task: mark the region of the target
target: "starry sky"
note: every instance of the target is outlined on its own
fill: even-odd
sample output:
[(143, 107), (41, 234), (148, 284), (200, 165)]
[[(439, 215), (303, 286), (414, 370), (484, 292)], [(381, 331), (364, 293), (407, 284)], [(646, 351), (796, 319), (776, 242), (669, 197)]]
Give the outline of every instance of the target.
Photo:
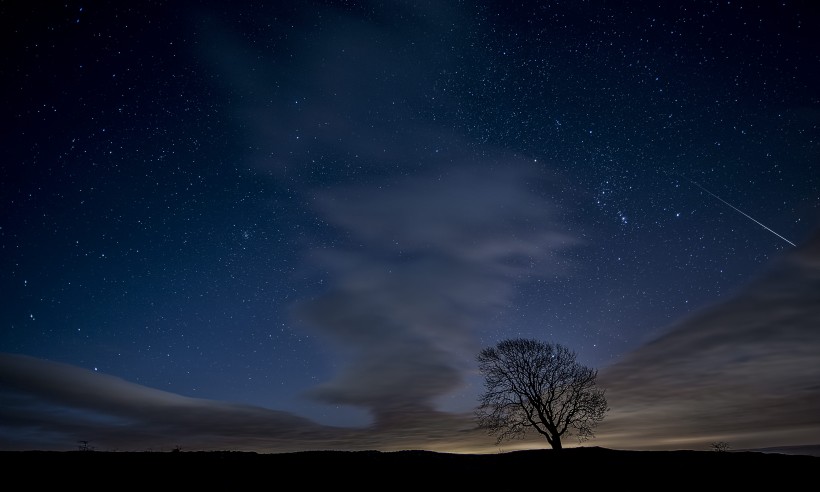
[[(184, 2), (2, 2), (3, 163), (0, 169), (0, 403), (0, 447), (72, 449), (84, 438), (102, 449), (248, 449), (269, 451), (319, 448), (499, 450), (469, 419), (481, 388), (475, 357), (480, 349), (514, 336), (565, 344), (606, 377), (614, 418), (593, 443), (623, 448), (700, 447), (718, 434), (683, 437), (689, 430), (657, 420), (645, 437), (625, 433), (630, 418), (646, 417), (647, 399), (682, 385), (710, 396), (726, 389), (704, 383), (719, 375), (771, 375), (772, 364), (749, 365), (748, 360), (777, 360), (778, 375), (790, 380), (799, 367), (820, 367), (819, 314), (809, 306), (820, 297), (818, 240), (814, 239), (820, 220), (820, 11), (809, 2), (686, 1), (673, 4), (630, 1), (462, 2), (390, 1)], [(809, 382), (791, 392), (809, 413), (788, 417), (800, 427), (790, 435), (749, 437), (748, 446), (820, 442), (820, 396)], [(778, 319), (773, 313), (801, 313), (782, 331), (774, 320), (765, 337), (730, 328)], [(779, 378), (750, 393), (771, 399)], [(678, 368), (713, 367), (700, 379)], [(745, 366), (698, 365), (714, 357)], [(731, 442), (742, 442), (745, 429), (732, 428)], [(754, 355), (737, 356), (738, 346), (754, 347)]]

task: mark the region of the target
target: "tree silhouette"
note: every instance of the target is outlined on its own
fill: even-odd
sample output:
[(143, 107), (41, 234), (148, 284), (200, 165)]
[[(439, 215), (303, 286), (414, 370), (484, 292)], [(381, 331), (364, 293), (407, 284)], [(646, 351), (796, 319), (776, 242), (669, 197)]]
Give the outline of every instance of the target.
[(711, 442), (710, 447), (714, 450), (712, 451), (721, 452), (725, 452), (729, 450), (729, 443), (724, 441), (719, 441), (715, 442)]
[(593, 430), (609, 410), (604, 390), (596, 387), (597, 370), (591, 369), (576, 362), (576, 353), (559, 344), (552, 344), (535, 340), (518, 338), (505, 340), (492, 347), (483, 349), (478, 356), (479, 369), (485, 380), (485, 391), (480, 397), (480, 403), (476, 413), (479, 425), (497, 438), (496, 444), (515, 438), (523, 438), (531, 428), (543, 435), (554, 450), (562, 449), (562, 436), (575, 434), (580, 442), (594, 437)]

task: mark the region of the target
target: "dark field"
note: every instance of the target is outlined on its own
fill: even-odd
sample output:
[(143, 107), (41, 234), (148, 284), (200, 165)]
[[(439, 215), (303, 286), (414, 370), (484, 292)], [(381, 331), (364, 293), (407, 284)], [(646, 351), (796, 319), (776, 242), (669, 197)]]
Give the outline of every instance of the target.
[(568, 448), (560, 452), (544, 450), (485, 455), (450, 454), (421, 451), (382, 452), (370, 451), (355, 452), (325, 451), (273, 454), (237, 452), (101, 452), (94, 451), (48, 452), (0, 452), (0, 458), (6, 480), (26, 488), (49, 486), (126, 489), (142, 488), (161, 489), (200, 487), (210, 490), (242, 490), (259, 488), (273, 490), (311, 490), (342, 487), (346, 490), (400, 490), (447, 487), (459, 490), (548, 490), (558, 486), (587, 490), (588, 486), (626, 485), (632, 489), (671, 490), (693, 487), (700, 489), (772, 486), (780, 490), (811, 489), (816, 486), (820, 469), (820, 457), (756, 452), (680, 451), (625, 451), (594, 448)]

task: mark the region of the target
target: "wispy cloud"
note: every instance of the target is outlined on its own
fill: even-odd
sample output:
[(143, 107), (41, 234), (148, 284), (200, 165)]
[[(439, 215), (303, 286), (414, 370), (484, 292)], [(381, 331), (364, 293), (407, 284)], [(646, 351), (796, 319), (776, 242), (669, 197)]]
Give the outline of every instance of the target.
[(607, 387), (613, 412), (601, 428), (601, 434), (646, 446), (665, 447), (679, 443), (680, 447), (706, 447), (710, 441), (725, 440), (737, 448), (785, 444), (816, 444), (820, 438), (820, 301), (820, 236), (816, 235), (797, 250), (775, 262), (762, 276), (731, 299), (703, 310), (669, 328), (665, 335), (630, 354), (602, 374), (602, 382)]
[[(329, 289), (312, 299), (303, 299), (293, 311), (296, 320), (311, 329), (338, 354), (343, 367), (331, 379), (308, 392), (321, 402), (356, 406), (368, 410), (380, 425), (436, 410), (434, 400), (459, 388), (473, 368), (473, 357), (480, 348), (477, 333), (489, 315), (507, 306), (517, 281), (539, 275), (555, 276), (565, 268), (557, 254), (577, 241), (565, 232), (555, 200), (546, 190), (561, 190), (550, 170), (502, 149), (472, 146), (439, 116), (455, 114), (459, 100), (433, 87), (450, 66), (449, 52), (419, 38), (432, 36), (444, 43), (457, 34), (463, 14), (445, 9), (423, 9), (408, 7), (408, 11), (373, 21), (379, 13), (343, 15), (335, 10), (332, 25), (323, 25), (316, 18), (304, 19), (309, 36), (295, 40), (276, 40), (277, 49), (263, 55), (238, 40), (227, 26), (219, 22), (207, 53), (219, 72), (226, 74), (226, 90), (243, 96), (235, 106), (235, 117), (242, 122), (253, 153), (250, 166), (277, 180), (285, 177), (330, 227), (327, 233), (350, 239), (331, 249), (310, 249), (306, 267), (326, 272)], [(267, 71), (259, 59), (278, 68)]]
[(526, 275), (555, 275), (563, 270), (556, 258), (560, 250), (573, 244), (573, 239), (560, 231), (552, 204), (529, 189), (528, 180), (537, 178), (535, 170), (511, 160), (498, 169), (478, 165), (461, 167), (433, 176), (413, 176), (382, 187), (355, 187), (332, 190), (319, 196), (318, 207), (331, 223), (349, 231), (355, 248), (317, 253), (314, 257), (317, 266), (329, 271), (333, 282), (327, 292), (300, 305), (295, 314), (347, 355), (345, 369), (332, 381), (319, 386), (311, 394), (329, 403), (357, 405), (367, 408), (381, 421), (401, 414), (404, 419), (410, 411), (433, 410), (433, 400), (459, 387), (466, 373), (474, 370), (473, 358), (480, 348), (476, 334), (489, 315), (508, 306), (516, 281)]
[(0, 354), (0, 450), (73, 450), (83, 440), (99, 451), (168, 451), (177, 447), (187, 450), (229, 450), (267, 452), (286, 452), (323, 449), (357, 450), (380, 449), (384, 450), (425, 449), (448, 451), (478, 451), (495, 449), (485, 434), (477, 429), (468, 415), (450, 414), (428, 414), (423, 418), (409, 419), (401, 426), (380, 429), (366, 428), (355, 429), (324, 426), (286, 412), (216, 401), (190, 398), (137, 385), (118, 378), (64, 364), (16, 354)]
[[(439, 48), (452, 42), (459, 33), (454, 27), (469, 23), (470, 19), (448, 7), (424, 9), (394, 2), (367, 14), (359, 10), (313, 5), (302, 13), (290, 12), (278, 23), (275, 7), (259, 30), (260, 43), (248, 44), (246, 35), (221, 15), (203, 14), (200, 18), (202, 55), (220, 76), (218, 80), (233, 102), (230, 115), (243, 129), (247, 161), (252, 168), (302, 183), (312, 180), (309, 176), (316, 167), (347, 165), (354, 169), (415, 168), (438, 149), (444, 149), (455, 134), (446, 124), (437, 121), (429, 109), (452, 113), (456, 111), (455, 101), (450, 97), (434, 98), (434, 86), (450, 66), (452, 54)], [(296, 24), (301, 33), (298, 37), (288, 35)], [(426, 42), (431, 37), (438, 39), (440, 44)], [(344, 176), (336, 170), (333, 174), (340, 180)]]

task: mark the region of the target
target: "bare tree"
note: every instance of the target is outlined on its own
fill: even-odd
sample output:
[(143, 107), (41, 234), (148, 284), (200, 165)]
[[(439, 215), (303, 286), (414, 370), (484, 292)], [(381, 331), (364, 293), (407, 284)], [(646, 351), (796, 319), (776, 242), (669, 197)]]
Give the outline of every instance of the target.
[(729, 443), (724, 441), (719, 441), (715, 442), (712, 442), (710, 445), (713, 450), (713, 451), (720, 452), (725, 452), (729, 450)]
[(531, 428), (543, 435), (554, 450), (562, 450), (562, 436), (575, 434), (580, 443), (594, 436), (593, 429), (603, 420), (605, 413), (609, 410), (604, 390), (596, 387), (597, 370), (591, 369), (576, 362), (576, 353), (559, 344), (552, 344), (530, 339), (510, 339), (499, 342), (497, 346), (483, 349), (478, 356), (479, 369), (485, 380), (485, 391), (480, 397), (480, 404), (476, 412), (479, 426), (498, 438), (496, 443), (515, 438), (523, 438)]

